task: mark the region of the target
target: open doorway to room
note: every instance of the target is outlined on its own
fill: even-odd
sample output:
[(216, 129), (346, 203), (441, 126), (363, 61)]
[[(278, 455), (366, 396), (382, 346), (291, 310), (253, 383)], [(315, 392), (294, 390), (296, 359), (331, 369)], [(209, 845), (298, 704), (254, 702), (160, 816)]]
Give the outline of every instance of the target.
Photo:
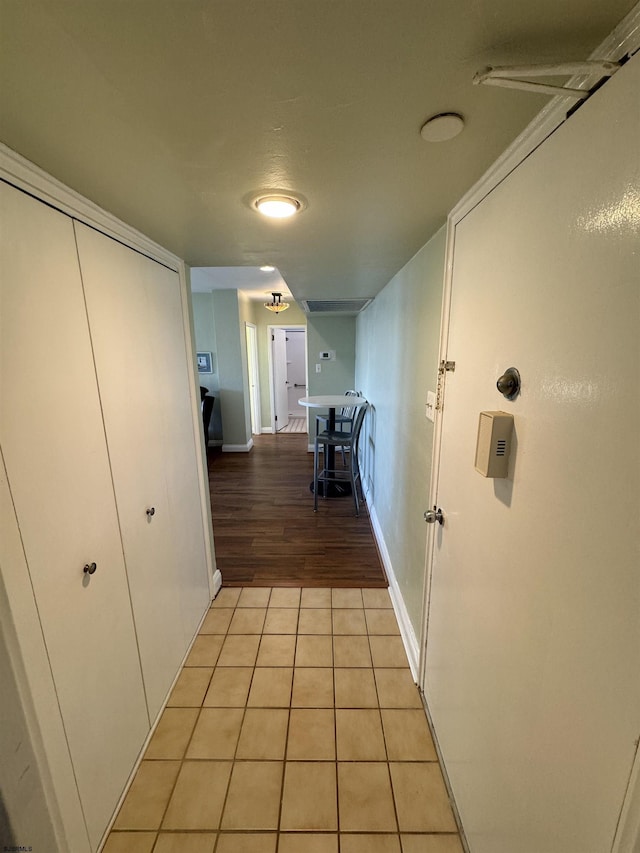
[(249, 386), (249, 395), (251, 427), (252, 435), (261, 434), (260, 397), (259, 370), (257, 336), (257, 327), (252, 323), (245, 322), (245, 329), (247, 352), (247, 363)]
[(295, 326), (269, 326), (271, 341), (270, 355), (271, 361), (270, 377), (271, 381), (272, 415), (272, 429), (274, 433), (307, 433), (307, 420), (306, 411), (297, 403), (300, 397), (307, 396), (307, 361), (306, 326)]

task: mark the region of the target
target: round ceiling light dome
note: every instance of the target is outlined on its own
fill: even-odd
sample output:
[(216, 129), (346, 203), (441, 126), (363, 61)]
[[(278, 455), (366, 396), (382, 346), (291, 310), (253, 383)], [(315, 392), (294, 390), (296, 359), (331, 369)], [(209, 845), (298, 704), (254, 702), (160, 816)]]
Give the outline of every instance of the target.
[(464, 128), (464, 120), (461, 115), (454, 113), (443, 113), (434, 116), (427, 120), (421, 128), (420, 133), (423, 139), (430, 142), (441, 142), (450, 140), (460, 134)]
[(299, 212), (303, 206), (301, 201), (297, 198), (291, 195), (275, 194), (266, 194), (256, 197), (253, 201), (253, 206), (258, 212), (267, 217), (279, 219), (288, 218)]

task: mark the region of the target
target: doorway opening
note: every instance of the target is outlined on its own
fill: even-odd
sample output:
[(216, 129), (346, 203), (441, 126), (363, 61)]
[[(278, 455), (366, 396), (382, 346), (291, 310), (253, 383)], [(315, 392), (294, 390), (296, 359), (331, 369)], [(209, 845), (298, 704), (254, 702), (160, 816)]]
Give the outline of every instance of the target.
[(307, 433), (307, 419), (306, 410), (298, 404), (298, 400), (307, 394), (307, 361), (306, 326), (269, 326), (271, 345), (270, 351), (271, 365), (272, 432), (277, 433), (290, 432)]
[(258, 351), (257, 340), (257, 328), (254, 324), (246, 322), (245, 329), (247, 352), (247, 362), (249, 386), (250, 417), (251, 423), (251, 430), (253, 435), (261, 434), (261, 419), (259, 373)]

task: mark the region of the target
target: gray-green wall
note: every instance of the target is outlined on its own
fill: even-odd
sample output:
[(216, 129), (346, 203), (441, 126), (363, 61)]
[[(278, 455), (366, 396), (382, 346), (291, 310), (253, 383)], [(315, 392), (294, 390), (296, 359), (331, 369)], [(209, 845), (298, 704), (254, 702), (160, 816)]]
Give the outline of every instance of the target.
[(217, 290), (212, 293), (215, 336), (216, 340), (223, 439), (223, 448), (245, 448), (251, 439), (250, 414), (247, 403), (248, 397), (248, 380), (246, 368), (246, 344), (244, 334), (244, 323), (240, 317), (246, 313), (246, 306), (240, 304), (237, 290)]
[(357, 336), (355, 384), (371, 404), (361, 440), (364, 480), (415, 635), (420, 636), (425, 570), (426, 527), (423, 517), (429, 494), (434, 424), (425, 417), (427, 391), (436, 389), (446, 230), (442, 228), (396, 275), (357, 318)]

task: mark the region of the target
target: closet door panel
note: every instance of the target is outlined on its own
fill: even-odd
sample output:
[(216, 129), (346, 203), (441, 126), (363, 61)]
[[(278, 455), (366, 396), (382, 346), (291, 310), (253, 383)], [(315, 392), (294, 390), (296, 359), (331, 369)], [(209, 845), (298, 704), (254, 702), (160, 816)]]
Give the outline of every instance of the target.
[[(0, 240), (0, 346), (0, 438), (10, 486), (91, 843), (95, 849), (127, 779), (149, 727), (97, 387), (71, 219), (9, 186), (0, 182), (1, 235)], [(96, 562), (95, 574), (83, 573), (83, 565)]]
[(179, 276), (173, 271), (76, 222), (77, 241), (111, 461), (148, 700), (152, 716), (160, 708), (209, 599), (205, 553), (182, 312)]

